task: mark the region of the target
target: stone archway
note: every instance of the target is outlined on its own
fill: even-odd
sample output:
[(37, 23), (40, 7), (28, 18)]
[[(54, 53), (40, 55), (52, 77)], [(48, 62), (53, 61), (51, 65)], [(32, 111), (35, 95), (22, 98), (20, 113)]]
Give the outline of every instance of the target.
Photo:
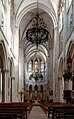
[(40, 88), (40, 97), (42, 100), (43, 96), (43, 85), (41, 83)]
[(0, 102), (5, 102), (5, 96), (7, 92), (5, 92), (6, 88), (6, 79), (5, 81), (7, 72), (6, 65), (6, 56), (7, 56), (4, 42), (2, 40), (0, 43)]
[(36, 84), (34, 88), (35, 88), (35, 99), (37, 99), (38, 95), (38, 85)]

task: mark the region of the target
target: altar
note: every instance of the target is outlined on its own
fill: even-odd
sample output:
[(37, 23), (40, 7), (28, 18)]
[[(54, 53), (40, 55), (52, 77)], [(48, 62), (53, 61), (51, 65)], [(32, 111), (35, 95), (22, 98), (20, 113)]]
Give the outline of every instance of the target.
[(33, 100), (33, 105), (35, 106), (39, 106), (40, 104), (40, 100)]

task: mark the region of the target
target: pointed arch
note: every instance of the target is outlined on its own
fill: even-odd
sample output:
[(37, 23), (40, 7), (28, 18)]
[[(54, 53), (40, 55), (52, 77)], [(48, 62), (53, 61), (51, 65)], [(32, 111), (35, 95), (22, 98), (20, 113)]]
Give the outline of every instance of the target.
[(0, 95), (0, 102), (5, 102), (5, 72), (7, 72), (7, 54), (5, 45), (3, 41), (0, 41), (0, 92), (1, 90)]
[[(17, 12), (16, 17), (16, 24), (19, 28), (20, 22), (25, 14), (31, 10), (35, 8), (37, 8), (37, 2), (32, 3), (31, 1), (25, 2), (26, 1), (23, 1), (20, 6)], [(38, 2), (39, 6), (39, 10), (40, 8), (44, 10), (42, 11), (44, 11), (50, 15), (53, 21), (54, 27), (54, 29), (57, 25), (57, 19), (55, 11), (50, 1), (49, 0), (47, 5), (45, 1), (43, 5), (43, 1), (40, 2)], [(26, 3), (24, 7), (24, 2)]]

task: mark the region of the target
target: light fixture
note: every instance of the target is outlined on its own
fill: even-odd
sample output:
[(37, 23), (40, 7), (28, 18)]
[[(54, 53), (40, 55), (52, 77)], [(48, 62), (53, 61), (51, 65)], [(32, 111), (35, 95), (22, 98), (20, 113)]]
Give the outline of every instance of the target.
[(40, 18), (40, 14), (38, 12), (38, 0), (37, 2), (37, 13), (33, 19), (32, 22), (33, 22), (32, 27), (27, 30), (26, 35), (26, 39), (33, 44), (34, 43), (37, 47), (44, 42), (46, 42), (48, 39), (48, 35), (49, 33), (45, 27), (46, 26), (44, 22), (43, 23), (43, 18)]
[(41, 79), (42, 81), (43, 79), (43, 75), (42, 74), (38, 72), (36, 72), (32, 73), (29, 77), (29, 78), (31, 81), (33, 77), (36, 82)]

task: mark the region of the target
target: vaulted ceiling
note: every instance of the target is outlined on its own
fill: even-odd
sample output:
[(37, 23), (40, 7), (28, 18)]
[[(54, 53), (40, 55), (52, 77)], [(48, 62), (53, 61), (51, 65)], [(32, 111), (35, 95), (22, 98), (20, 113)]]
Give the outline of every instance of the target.
[[(13, 0), (15, 5), (15, 11), (18, 12), (18, 11), (20, 8), (20, 7), (23, 3), (25, 1), (26, 4), (26, 1), (29, 1), (27, 0)], [(55, 11), (59, 10), (58, 9), (59, 1), (61, 0), (45, 0), (45, 2), (50, 1)], [(35, 2), (36, 1), (41, 1), (39, 0), (29, 0)], [(28, 2), (28, 5), (29, 5), (30, 2)]]
[(30, 59), (35, 53), (36, 49), (35, 45), (31, 45), (33, 44), (27, 42), (26, 37), (26, 33), (27, 29), (31, 27), (32, 25), (31, 20), (32, 22), (33, 17), (37, 14), (37, 10), (38, 10), (38, 14), (39, 12), (41, 18), (43, 18), (43, 20), (46, 26), (46, 28), (49, 32), (49, 39), (48, 44), (46, 41), (46, 43), (39, 46), (38, 49), (38, 54), (41, 58), (41, 55), (43, 59), (44, 58), (49, 55), (49, 47), (50, 49), (53, 45), (54, 39), (54, 29), (57, 25), (57, 14), (59, 2), (61, 0), (14, 0), (15, 10), (16, 20), (16, 24), (18, 25), (20, 33), (19, 42), (20, 40), (20, 47), (23, 47), (24, 50), (26, 55), (26, 60), (27, 58)]

